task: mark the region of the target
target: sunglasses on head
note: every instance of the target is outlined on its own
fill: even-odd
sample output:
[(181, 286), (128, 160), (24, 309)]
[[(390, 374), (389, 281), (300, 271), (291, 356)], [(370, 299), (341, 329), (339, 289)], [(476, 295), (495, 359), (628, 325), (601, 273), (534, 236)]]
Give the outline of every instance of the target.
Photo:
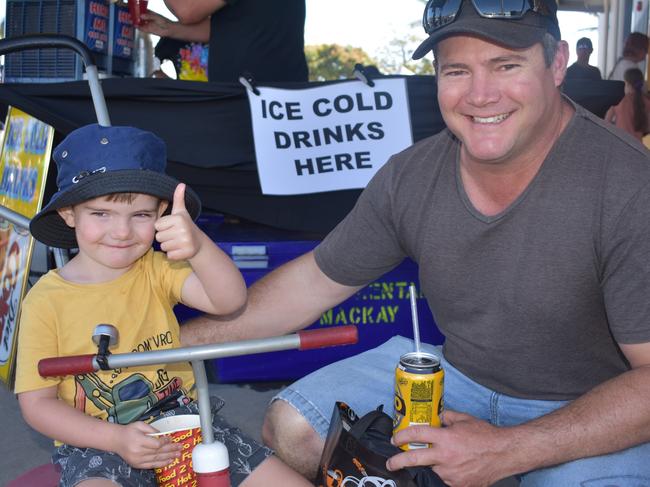
[[(518, 19), (524, 17), (525, 14), (530, 11), (543, 15), (550, 16), (551, 15), (546, 6), (538, 0), (471, 0), (472, 5), (476, 11), (481, 17), (503, 19)], [(453, 22), (456, 17), (464, 0), (429, 0), (425, 8), (423, 19), (423, 26), (426, 33), (430, 35), (435, 31)]]

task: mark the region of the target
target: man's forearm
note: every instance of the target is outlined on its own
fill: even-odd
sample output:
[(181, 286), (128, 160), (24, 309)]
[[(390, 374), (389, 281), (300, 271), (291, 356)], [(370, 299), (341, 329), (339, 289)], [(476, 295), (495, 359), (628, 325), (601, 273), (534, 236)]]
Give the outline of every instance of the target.
[(266, 297), (269, 290), (265, 282), (258, 282), (251, 288), (246, 306), (243, 310), (232, 315), (222, 316), (203, 315), (188, 321), (181, 326), (181, 342), (183, 346), (189, 346), (210, 343), (222, 343), (242, 340), (264, 338), (282, 335), (296, 331), (307, 326), (318, 318), (320, 312), (312, 319), (308, 318), (306, 323), (302, 320), (296, 320), (277, 313), (272, 304), (266, 305), (271, 300)]
[(164, 0), (166, 5), (170, 10), (178, 19), (181, 23), (188, 24), (195, 24), (207, 18), (213, 13), (227, 5), (226, 0)]
[(539, 468), (555, 465), (582, 458), (607, 454), (650, 441), (650, 366), (636, 368), (600, 385), (561, 409), (520, 426), (513, 427), (510, 433), (512, 458), (516, 472), (520, 473)]
[[(283, 281), (272, 274), (267, 276), (254, 284), (249, 291), (246, 307), (242, 312), (228, 316), (213, 316), (205, 315), (189, 321), (181, 326), (181, 342), (185, 346), (209, 343), (219, 343), (238, 340), (262, 338), (286, 334), (304, 328), (317, 319), (324, 310), (319, 310), (312, 312), (300, 312), (300, 304), (291, 299), (296, 295), (289, 288), (282, 290), (282, 283), (276, 284), (276, 281)], [(280, 268), (274, 272), (283, 273), (292, 269)]]
[(189, 321), (181, 327), (181, 341), (184, 346), (208, 343), (217, 343), (236, 340), (271, 337), (286, 334), (304, 328), (319, 318), (323, 312), (356, 292), (360, 288), (339, 285), (325, 277), (317, 266), (310, 252), (282, 266), (258, 281), (250, 288), (246, 308), (240, 313), (236, 315), (220, 317), (203, 316)]

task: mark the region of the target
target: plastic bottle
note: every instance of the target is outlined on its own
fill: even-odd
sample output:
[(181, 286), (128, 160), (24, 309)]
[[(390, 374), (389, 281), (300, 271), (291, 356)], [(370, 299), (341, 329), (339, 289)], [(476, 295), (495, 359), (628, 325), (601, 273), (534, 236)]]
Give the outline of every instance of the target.
[(150, 35), (137, 29), (136, 28), (135, 41), (134, 77), (143, 78), (150, 77), (153, 71), (154, 59), (154, 51)]

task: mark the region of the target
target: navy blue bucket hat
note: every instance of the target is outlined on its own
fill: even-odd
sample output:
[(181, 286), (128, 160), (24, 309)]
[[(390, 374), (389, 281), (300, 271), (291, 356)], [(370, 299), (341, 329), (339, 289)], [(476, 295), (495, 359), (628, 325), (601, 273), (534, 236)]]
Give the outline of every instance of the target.
[[(138, 193), (151, 195), (170, 202), (179, 181), (165, 174), (166, 160), (166, 148), (164, 142), (152, 133), (132, 127), (120, 126), (105, 127), (93, 123), (73, 131), (53, 150), (53, 158), (58, 168), (57, 183), (58, 190), (44, 209), (30, 221), (30, 232), (38, 240), (49, 246), (68, 249), (77, 247), (74, 228), (68, 227), (56, 210), (114, 193)], [(197, 218), (201, 210), (201, 204), (198, 195), (188, 187), (185, 193), (186, 207), (193, 220)]]

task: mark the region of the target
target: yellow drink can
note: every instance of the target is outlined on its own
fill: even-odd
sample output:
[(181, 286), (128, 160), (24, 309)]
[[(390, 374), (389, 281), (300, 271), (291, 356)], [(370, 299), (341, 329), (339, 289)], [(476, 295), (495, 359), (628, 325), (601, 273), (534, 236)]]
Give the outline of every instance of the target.
[[(440, 417), (443, 407), (444, 375), (439, 358), (433, 354), (421, 352), (411, 352), (401, 356), (395, 371), (395, 381), (393, 434), (413, 425), (427, 425), (435, 427), (441, 427)], [(422, 443), (409, 443), (400, 447), (404, 450), (426, 448), (430, 444)]]

